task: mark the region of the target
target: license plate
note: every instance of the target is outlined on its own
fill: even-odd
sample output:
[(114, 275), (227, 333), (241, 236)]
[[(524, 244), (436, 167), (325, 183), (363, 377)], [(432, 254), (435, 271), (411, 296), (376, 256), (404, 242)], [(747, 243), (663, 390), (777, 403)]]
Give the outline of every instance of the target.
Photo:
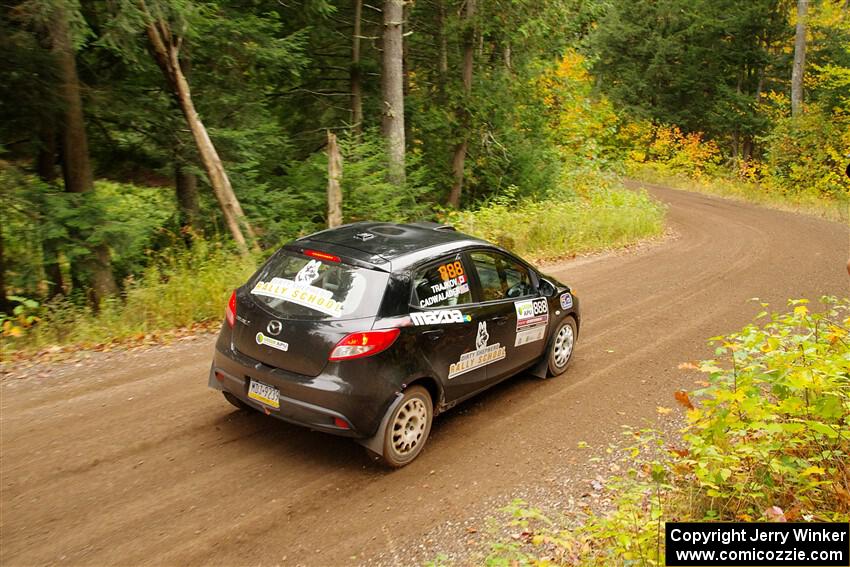
[(252, 379), (250, 382), (248, 397), (269, 406), (277, 409), (280, 407), (279, 400), (279, 392), (277, 388), (256, 381)]

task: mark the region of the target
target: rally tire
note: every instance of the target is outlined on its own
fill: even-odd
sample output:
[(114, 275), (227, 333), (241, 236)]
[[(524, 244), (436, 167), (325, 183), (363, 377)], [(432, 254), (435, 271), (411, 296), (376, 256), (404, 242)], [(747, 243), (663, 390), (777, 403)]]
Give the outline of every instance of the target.
[(422, 450), (430, 433), (433, 417), (433, 403), (429, 392), (423, 387), (415, 385), (405, 390), (401, 401), (393, 408), (384, 433), (383, 448), (381, 459), (388, 467), (397, 468), (405, 466), (414, 460)]
[(553, 377), (558, 376), (564, 373), (567, 369), (572, 358), (575, 346), (577, 335), (577, 326), (575, 320), (572, 316), (566, 316), (558, 326), (549, 345), (547, 353), (548, 361), (548, 376)]

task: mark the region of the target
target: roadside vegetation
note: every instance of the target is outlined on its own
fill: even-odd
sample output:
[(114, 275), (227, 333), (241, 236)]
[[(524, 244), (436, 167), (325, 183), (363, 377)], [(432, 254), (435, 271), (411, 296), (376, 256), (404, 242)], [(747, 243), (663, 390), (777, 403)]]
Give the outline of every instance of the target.
[(473, 210), (454, 212), (448, 215), (448, 220), (461, 231), (492, 241), (529, 259), (539, 261), (554, 260), (567, 254), (572, 255), (622, 247), (663, 233), (665, 207), (642, 192), (623, 191), (619, 181), (609, 176), (597, 176), (594, 180), (597, 186), (561, 196), (554, 195), (538, 200), (517, 198), (515, 194), (508, 191)]
[(812, 306), (806, 299), (791, 300), (788, 313), (759, 313), (754, 322), (738, 332), (710, 339), (718, 358), (679, 366), (683, 370), (704, 373), (703, 387), (695, 391), (674, 393), (687, 421), (679, 440), (655, 429), (629, 429), (624, 432), (629, 441), (620, 464), (625, 473), (609, 479), (602, 489), (614, 500), (610, 510), (586, 510), (578, 521), (568, 522), (546, 517), (523, 501), (515, 501), (503, 511), (517, 537), (494, 542), (486, 565), (662, 565), (664, 556), (664, 521), (819, 521), (845, 522), (850, 520), (850, 473), (846, 465), (850, 456), (850, 300), (824, 296), (820, 306)]
[(830, 218), (844, 219), (850, 186), (842, 175), (850, 149), (850, 15), (843, 0), (794, 5), (764, 0), (748, 3), (676, 0), (665, 3), (589, 0), (505, 1), (441, 0), (413, 3), (315, 0), (248, 7), (226, 0), (91, 3), (15, 0), (0, 11), (0, 177), (0, 338), (4, 352), (28, 352), (54, 342), (95, 344), (217, 319), (229, 288), (282, 242), (340, 222), (445, 220), (539, 261), (627, 245), (663, 232), (663, 210), (647, 196), (625, 191), (619, 178), (633, 176), (766, 203), (818, 211)]

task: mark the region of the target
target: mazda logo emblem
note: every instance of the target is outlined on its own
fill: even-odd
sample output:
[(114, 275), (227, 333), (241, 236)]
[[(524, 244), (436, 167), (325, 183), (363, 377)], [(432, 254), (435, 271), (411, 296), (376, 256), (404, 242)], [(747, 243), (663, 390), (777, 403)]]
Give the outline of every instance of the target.
[(275, 336), (280, 333), (282, 329), (282, 325), (281, 321), (277, 320), (271, 320), (267, 326), (267, 330), (269, 334)]

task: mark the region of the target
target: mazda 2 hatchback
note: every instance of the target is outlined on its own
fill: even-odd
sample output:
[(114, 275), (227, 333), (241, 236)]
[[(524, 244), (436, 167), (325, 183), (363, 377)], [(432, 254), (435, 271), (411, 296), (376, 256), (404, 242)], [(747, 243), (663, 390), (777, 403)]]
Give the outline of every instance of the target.
[(277, 418), (328, 433), (352, 437), (392, 467), (405, 466), (420, 453), (428, 437), (434, 415), (523, 370), (541, 377), (563, 374), (571, 360), (580, 324), (578, 300), (569, 287), (545, 276), (523, 260), (494, 245), (433, 223), (400, 224), (357, 223), (312, 234), (281, 247), (245, 284), (232, 293), (215, 351), (208, 384), (237, 407), (259, 410)]

